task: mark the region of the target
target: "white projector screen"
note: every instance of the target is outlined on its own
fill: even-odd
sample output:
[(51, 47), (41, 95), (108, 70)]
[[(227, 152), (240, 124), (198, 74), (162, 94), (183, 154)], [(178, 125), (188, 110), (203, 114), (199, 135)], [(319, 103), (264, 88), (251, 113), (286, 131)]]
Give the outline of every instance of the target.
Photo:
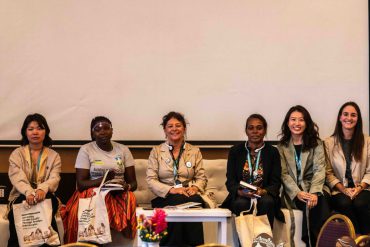
[(365, 131), (369, 130), (369, 70), (368, 1), (308, 0), (232, 0), (140, 1), (118, 0), (105, 1), (91, 0), (47, 0), (0, 0), (0, 140), (19, 140), (21, 126), (26, 115), (37, 112), (43, 114), (48, 120), (53, 140), (88, 140), (90, 120), (97, 115), (105, 115), (112, 120), (115, 140), (162, 140), (164, 136), (160, 124), (162, 115), (172, 110), (183, 112), (190, 123), (187, 135), (189, 140), (243, 140), (245, 119), (248, 115), (257, 112), (265, 116), (269, 125), (267, 140), (276, 140), (285, 114), (292, 105), (301, 104), (309, 110), (315, 122), (319, 125), (321, 138), (325, 138), (333, 132), (338, 109), (345, 102), (350, 100), (358, 103), (362, 110)]

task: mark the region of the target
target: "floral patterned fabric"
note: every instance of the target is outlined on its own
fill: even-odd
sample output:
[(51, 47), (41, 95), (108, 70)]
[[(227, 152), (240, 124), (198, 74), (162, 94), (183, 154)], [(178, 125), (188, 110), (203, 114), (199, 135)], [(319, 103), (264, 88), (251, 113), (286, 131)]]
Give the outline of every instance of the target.
[[(245, 182), (250, 183), (258, 187), (262, 187), (263, 181), (263, 167), (262, 156), (259, 161), (259, 164), (257, 172), (257, 176), (252, 179), (251, 173), (249, 167), (248, 159), (246, 159), (243, 169), (242, 180)], [(253, 170), (254, 170), (256, 166), (255, 161), (256, 163), (257, 156), (255, 155), (251, 155), (251, 161), (252, 165), (251, 166)]]

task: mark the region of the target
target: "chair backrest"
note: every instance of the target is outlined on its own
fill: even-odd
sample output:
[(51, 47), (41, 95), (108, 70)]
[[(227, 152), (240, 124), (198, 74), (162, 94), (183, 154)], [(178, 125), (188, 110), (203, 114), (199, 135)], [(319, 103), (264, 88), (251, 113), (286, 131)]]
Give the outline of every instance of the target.
[(98, 246), (93, 244), (87, 243), (78, 242), (74, 243), (71, 243), (60, 246), (62, 247), (96, 247)]
[(353, 239), (355, 239), (355, 232), (354, 227), (352, 223), (349, 218), (344, 215), (338, 214), (334, 214), (325, 222), (321, 229), (317, 240), (316, 247), (318, 247), (335, 246), (337, 239), (338, 239), (344, 236), (348, 236)]
[(362, 235), (360, 236), (355, 239), (356, 245), (356, 246), (361, 247), (370, 247), (370, 235)]
[(196, 247), (231, 247), (227, 245), (226, 245), (212, 243), (208, 244), (199, 245)]

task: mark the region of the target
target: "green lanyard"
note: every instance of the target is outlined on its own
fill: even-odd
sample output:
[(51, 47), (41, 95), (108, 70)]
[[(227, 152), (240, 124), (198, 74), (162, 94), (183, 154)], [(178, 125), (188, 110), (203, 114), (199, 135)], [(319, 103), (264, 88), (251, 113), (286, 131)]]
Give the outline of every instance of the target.
[(175, 181), (175, 183), (178, 177), (178, 175), (179, 163), (184, 150), (183, 146), (180, 150), (180, 152), (177, 158), (178, 159), (175, 159), (173, 153), (171, 149), (170, 152), (170, 153), (173, 160), (174, 165), (173, 168), (173, 172)]

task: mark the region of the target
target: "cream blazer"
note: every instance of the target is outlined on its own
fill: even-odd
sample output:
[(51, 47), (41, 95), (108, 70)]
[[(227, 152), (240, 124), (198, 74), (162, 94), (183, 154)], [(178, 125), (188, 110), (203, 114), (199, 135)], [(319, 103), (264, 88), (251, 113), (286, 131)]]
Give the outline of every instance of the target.
[[(297, 179), (297, 174), (295, 158), (294, 154), (295, 150), (292, 139), (287, 146), (280, 144), (277, 147), (279, 151), (281, 160), (282, 172), (282, 181), (284, 188), (285, 193), (287, 194), (292, 201), (297, 195), (301, 190), (299, 186), (301, 187), (303, 191), (311, 193), (322, 193), (325, 180), (325, 174), (326, 162), (324, 148), (322, 141), (318, 140), (318, 146), (307, 151), (301, 152), (301, 165), (302, 165), (300, 177), (301, 178)], [(296, 205), (292, 205), (293, 207)]]
[[(32, 165), (31, 163), (28, 145), (25, 146), (22, 146), (14, 150), (11, 154), (9, 160), (9, 167), (8, 174), (11, 182), (13, 186), (9, 196), (9, 201), (13, 201), (15, 199), (21, 194), (27, 196), (35, 192), (30, 183), (31, 178), (32, 174)], [(61, 160), (59, 154), (50, 148), (44, 147), (40, 162), (40, 169), (38, 173), (37, 182), (37, 188), (35, 189), (40, 189), (47, 193), (48, 192), (52, 193), (56, 191), (58, 187), (60, 179), (61, 165)]]
[[(156, 195), (163, 198), (168, 194), (169, 190), (173, 187), (175, 183), (173, 169), (174, 163), (167, 145), (164, 143), (153, 148), (148, 159), (148, 165), (146, 173), (146, 179), (150, 190)], [(179, 162), (178, 177), (181, 182), (188, 181), (198, 188), (200, 192), (203, 192), (207, 184), (207, 180), (203, 166), (202, 156), (199, 148), (186, 143), (184, 151)]]
[[(346, 162), (345, 158), (340, 142), (336, 138), (332, 136), (325, 140), (325, 147), (326, 151), (329, 161), (326, 171), (326, 182), (328, 186), (332, 189), (332, 194), (336, 194), (340, 192), (335, 189), (335, 185), (338, 183), (343, 183), (345, 178)], [(370, 185), (370, 140), (369, 136), (364, 136), (364, 145), (363, 150), (362, 157), (361, 161), (357, 161), (352, 158), (351, 169), (353, 179), (355, 184), (360, 184), (358, 183), (364, 182)]]

